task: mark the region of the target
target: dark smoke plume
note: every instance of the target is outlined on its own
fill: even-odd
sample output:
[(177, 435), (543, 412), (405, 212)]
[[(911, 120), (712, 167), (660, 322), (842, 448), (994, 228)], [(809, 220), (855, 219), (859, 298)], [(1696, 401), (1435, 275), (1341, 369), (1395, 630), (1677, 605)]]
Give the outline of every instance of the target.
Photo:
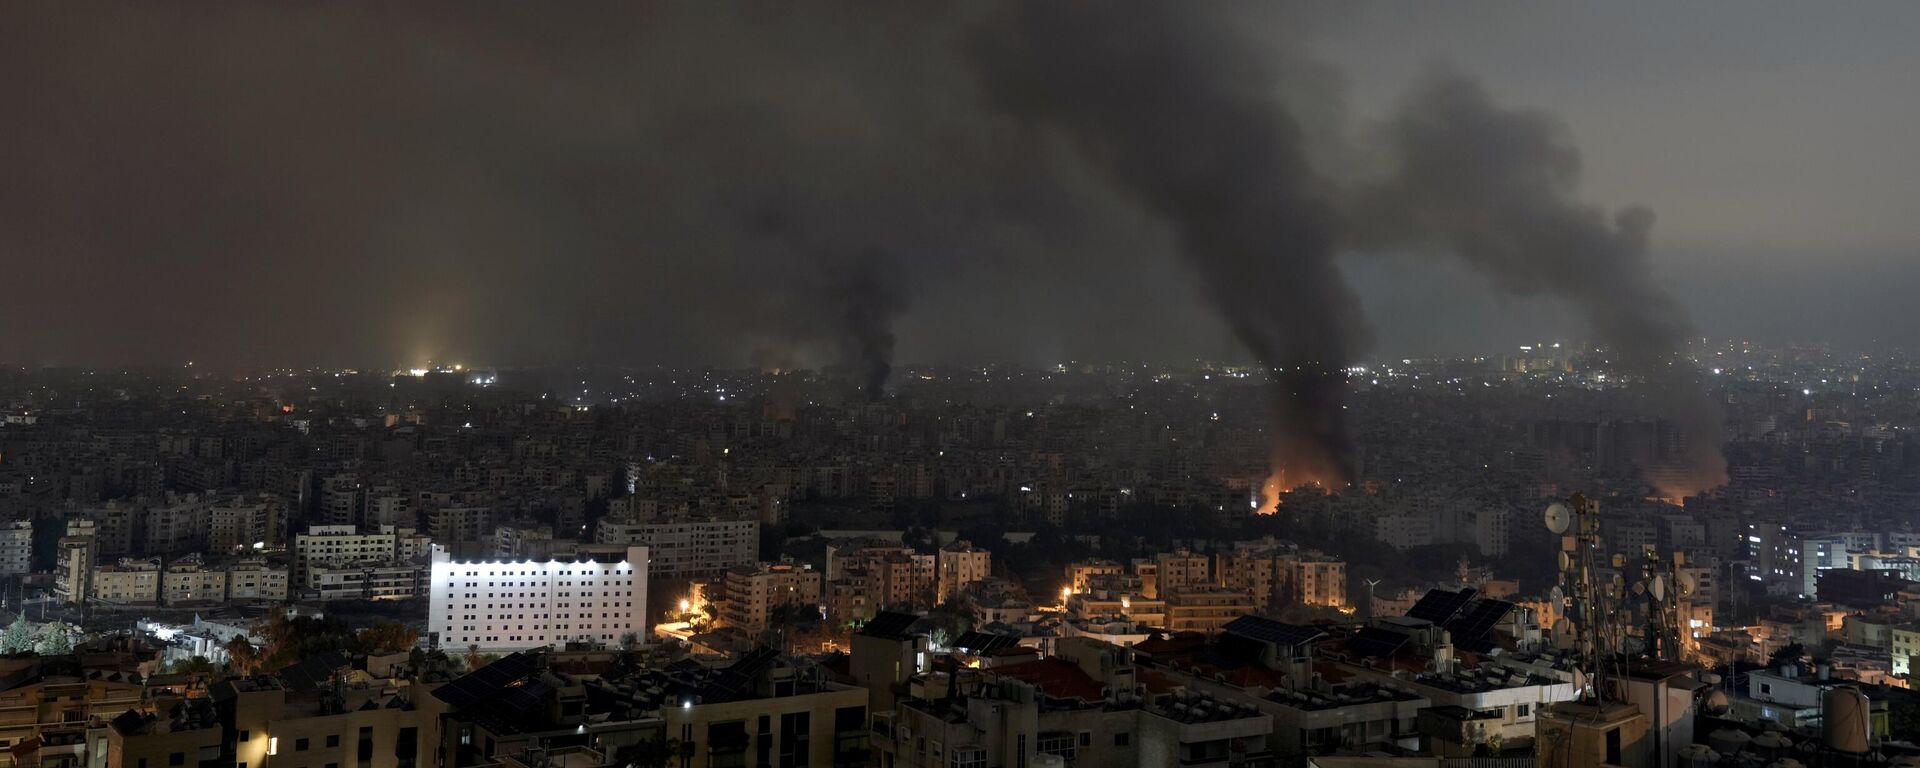
[(844, 307), (844, 329), (848, 343), (846, 352), (850, 362), (857, 365), (863, 376), (863, 388), (868, 401), (879, 401), (885, 394), (885, 387), (892, 370), (896, 340), (893, 328), (895, 318), (907, 308), (907, 296), (904, 288), (886, 272), (887, 264), (877, 253), (869, 251), (854, 260), (840, 282), (840, 299)]
[(1658, 415), (1679, 425), (1688, 440), (1686, 487), (1661, 490), (1691, 492), (1725, 483), (1720, 411), (1696, 381), (1697, 372), (1682, 356), (1693, 327), (1683, 307), (1653, 279), (1648, 254), (1652, 212), (1633, 206), (1613, 214), (1577, 199), (1581, 156), (1560, 123), (1548, 114), (1499, 107), (1477, 82), (1449, 73), (1434, 76), (1418, 86), (1383, 127), (1383, 137), (1396, 165), (1383, 182), (1359, 192), (1349, 225), (1358, 242), (1379, 246), (1437, 246), (1446, 248), (1485, 274), (1498, 289), (1516, 295), (1550, 294), (1569, 302), (1583, 314), (1615, 366), (1642, 381)]
[(1256, 51), (1225, 28), (1223, 20), (1178, 4), (1021, 4), (980, 33), (974, 54), (992, 105), (1028, 124), (1055, 131), (1128, 196), (1172, 225), (1181, 253), (1196, 271), (1208, 299), (1225, 316), (1239, 340), (1275, 373), (1276, 468), (1288, 470), (1292, 479), (1348, 480), (1348, 437), (1339, 411), (1345, 382), (1339, 372), (1367, 336), (1356, 298), (1335, 265), (1334, 230), (1328, 193), (1304, 156), (1302, 128), (1279, 99), (1281, 76), (1267, 52)]

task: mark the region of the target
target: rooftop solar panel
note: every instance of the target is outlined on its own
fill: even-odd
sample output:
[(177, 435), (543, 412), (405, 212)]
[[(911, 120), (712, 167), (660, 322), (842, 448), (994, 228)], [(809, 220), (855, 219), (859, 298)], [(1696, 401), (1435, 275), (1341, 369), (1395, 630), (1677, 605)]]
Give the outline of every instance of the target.
[(1375, 627), (1363, 627), (1346, 641), (1345, 648), (1352, 656), (1360, 658), (1382, 658), (1392, 656), (1408, 643), (1411, 638), (1405, 634)]
[(901, 639), (907, 636), (907, 631), (921, 618), (913, 614), (888, 611), (883, 611), (870, 620), (858, 633), (866, 636), (893, 639)]
[(1514, 604), (1503, 600), (1484, 598), (1473, 603), (1455, 619), (1446, 625), (1455, 642), (1459, 644), (1462, 640), (1475, 641), (1488, 637), (1496, 625), (1504, 619), (1514, 608)]
[(434, 690), (433, 695), (456, 707), (472, 707), (494, 700), (510, 685), (526, 678), (535, 670), (534, 660), (527, 654), (516, 652), (471, 672)]
[(1012, 636), (975, 631), (970, 631), (963, 634), (958, 640), (953, 643), (953, 647), (977, 654), (987, 653), (1018, 644), (1020, 638)]
[(1469, 588), (1456, 591), (1433, 589), (1428, 591), (1407, 613), (1407, 617), (1425, 620), (1438, 624), (1444, 624), (1455, 616), (1476, 592)]
[(1222, 629), (1224, 632), (1262, 641), (1291, 646), (1297, 646), (1325, 638), (1326, 634), (1315, 628), (1298, 626), (1256, 616), (1242, 616), (1225, 625)]

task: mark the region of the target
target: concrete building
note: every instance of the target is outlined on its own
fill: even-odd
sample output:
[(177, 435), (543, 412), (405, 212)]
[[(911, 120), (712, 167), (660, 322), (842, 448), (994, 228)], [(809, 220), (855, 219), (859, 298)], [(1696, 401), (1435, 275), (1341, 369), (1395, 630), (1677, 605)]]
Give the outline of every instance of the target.
[(190, 698), (152, 696), (137, 709), (124, 709), (107, 727), (102, 768), (154, 768), (197, 764), (198, 755), (230, 754), (235, 765), (270, 765), (282, 768), (321, 768), (354, 764), (368, 768), (420, 768), (434, 764), (438, 719), (444, 707), (420, 686), (358, 686), (339, 690), (289, 690), (272, 678), (262, 676), (216, 683), (213, 695)]
[(275, 602), (289, 599), (290, 575), (287, 567), (269, 563), (263, 560), (242, 560), (230, 564), (227, 569), (227, 598), (233, 601), (264, 601)]
[(375, 529), (363, 529), (350, 525), (309, 526), (307, 532), (294, 536), (294, 583), (301, 588), (318, 588), (312, 575), (319, 569), (337, 569), (341, 567), (404, 563), (425, 555), (431, 540), (409, 529), (386, 526)]
[(198, 555), (192, 555), (168, 562), (161, 580), (161, 601), (168, 606), (198, 602), (218, 603), (227, 599), (227, 572), (223, 568), (206, 565)]
[(574, 640), (615, 644), (626, 634), (648, 635), (647, 607), (648, 549), (643, 546), (584, 548), (570, 557), (539, 562), (457, 561), (442, 547), (434, 545), (430, 581), (429, 633), (444, 647), (463, 648), (475, 645), (488, 650), (508, 650), (558, 646)]
[(90, 581), (89, 600), (124, 605), (153, 605), (159, 602), (162, 572), (160, 563), (156, 560), (139, 560), (123, 559), (114, 564), (94, 566)]
[(1211, 633), (1242, 616), (1256, 613), (1258, 609), (1246, 591), (1217, 588), (1196, 588), (1192, 589), (1179, 589), (1163, 595), (1166, 606), (1166, 628), (1176, 632), (1185, 631)]
[(1094, 560), (1070, 564), (1066, 568), (1066, 578), (1070, 589), (1077, 594), (1093, 589), (1092, 582), (1098, 579), (1124, 576), (1126, 572), (1125, 566), (1119, 563), (1103, 560)]
[(69, 535), (60, 539), (57, 546), (56, 581), (54, 590), (56, 597), (66, 604), (78, 604), (84, 602), (90, 594), (96, 556), (96, 538), (92, 534), (94, 521), (84, 520), (69, 523)]
[(1155, 589), (1148, 591), (1148, 597), (1166, 598), (1174, 591), (1213, 586), (1210, 559), (1205, 555), (1192, 552), (1183, 548), (1175, 551), (1158, 553), (1153, 558), (1156, 576)]
[(601, 544), (646, 547), (653, 559), (649, 569), (653, 578), (671, 580), (714, 576), (732, 567), (754, 564), (759, 544), (759, 522), (753, 519), (708, 518), (650, 522), (617, 521), (601, 520), (595, 532), (595, 540)]
[(33, 546), (33, 523), (29, 520), (15, 520), (6, 524), (5, 528), (0, 528), (0, 576), (15, 576), (25, 574), (31, 571), (31, 559)]
[(207, 510), (206, 548), (209, 552), (222, 554), (249, 549), (257, 544), (276, 545), (284, 541), (286, 505), (279, 497), (268, 494), (247, 494), (228, 497), (212, 503)]
[(407, 563), (373, 563), (332, 566), (314, 566), (307, 571), (304, 584), (293, 590), (293, 594), (305, 599), (325, 601), (350, 599), (357, 600), (395, 600), (417, 597), (428, 591), (429, 566)]
[(977, 548), (967, 541), (957, 541), (940, 549), (937, 553), (936, 602), (945, 603), (967, 585), (986, 579), (991, 575), (991, 554), (988, 550)]
[(903, 702), (890, 711), (875, 710), (872, 739), (883, 765), (924, 767), (1049, 765), (1106, 766), (1272, 766), (1271, 719), (1253, 707), (1191, 692), (1144, 685), (1126, 649), (1082, 637), (1061, 639), (1057, 656), (983, 668), (952, 683), (969, 687), (966, 697), (927, 696)]
[(775, 610), (790, 606), (800, 606), (816, 610), (821, 603), (822, 574), (812, 570), (810, 565), (783, 562), (761, 564), (754, 567), (741, 566), (730, 569), (726, 572), (716, 599), (720, 619), (726, 626), (739, 628), (751, 634), (768, 629)]

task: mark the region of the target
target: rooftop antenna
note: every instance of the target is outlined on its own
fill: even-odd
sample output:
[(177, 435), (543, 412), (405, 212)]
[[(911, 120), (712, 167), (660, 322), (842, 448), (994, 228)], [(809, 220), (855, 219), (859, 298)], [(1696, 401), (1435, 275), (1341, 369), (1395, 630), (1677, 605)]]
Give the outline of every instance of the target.
[(1610, 562), (1604, 558), (1597, 502), (1577, 492), (1565, 501), (1549, 504), (1542, 518), (1548, 530), (1562, 537), (1557, 559), (1561, 576), (1561, 618), (1553, 624), (1552, 639), (1556, 646), (1573, 651), (1589, 678), (1582, 698), (1596, 704), (1609, 698), (1608, 667), (1617, 659), (1625, 633), (1620, 618), (1626, 595), (1625, 585), (1617, 572), (1609, 578), (1601, 570)]
[(1363, 582), (1367, 589), (1367, 611), (1366, 616), (1371, 619), (1374, 614), (1374, 598), (1376, 586), (1381, 583), (1382, 579), (1365, 579)]

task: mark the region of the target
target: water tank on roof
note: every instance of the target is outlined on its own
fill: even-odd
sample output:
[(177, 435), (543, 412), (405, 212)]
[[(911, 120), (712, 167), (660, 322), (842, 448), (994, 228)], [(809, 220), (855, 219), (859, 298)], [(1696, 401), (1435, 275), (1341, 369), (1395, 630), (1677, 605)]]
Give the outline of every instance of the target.
[(1731, 755), (1745, 750), (1751, 742), (1751, 737), (1743, 731), (1727, 728), (1714, 731), (1708, 736), (1708, 745), (1714, 750), (1724, 755)]
[(1845, 753), (1864, 754), (1870, 750), (1870, 703), (1865, 694), (1853, 687), (1836, 687), (1825, 692), (1822, 699), (1823, 715), (1823, 738), (1828, 748)]

